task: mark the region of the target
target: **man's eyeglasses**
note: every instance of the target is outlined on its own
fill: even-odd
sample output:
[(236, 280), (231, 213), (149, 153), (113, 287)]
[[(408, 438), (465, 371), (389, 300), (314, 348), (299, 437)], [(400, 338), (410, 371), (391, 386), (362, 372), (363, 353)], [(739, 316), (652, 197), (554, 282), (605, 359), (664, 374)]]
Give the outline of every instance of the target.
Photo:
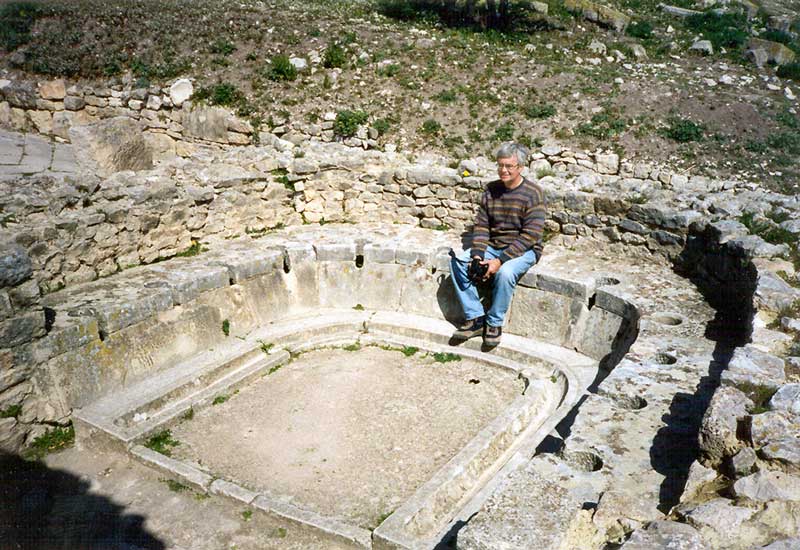
[(519, 165), (517, 164), (505, 164), (499, 163), (497, 166), (500, 171), (504, 170), (511, 171), (519, 167)]

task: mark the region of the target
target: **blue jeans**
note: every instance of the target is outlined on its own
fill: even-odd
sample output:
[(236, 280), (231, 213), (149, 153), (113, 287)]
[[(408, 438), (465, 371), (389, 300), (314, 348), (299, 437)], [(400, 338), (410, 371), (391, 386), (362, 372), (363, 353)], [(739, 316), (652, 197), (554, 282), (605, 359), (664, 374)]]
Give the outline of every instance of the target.
[[(467, 320), (474, 319), (486, 315), (486, 324), (493, 326), (504, 326), (505, 316), (518, 281), (537, 261), (536, 253), (531, 250), (516, 258), (506, 261), (489, 281), (492, 286), (492, 301), (490, 309), (486, 312), (480, 302), (478, 293), (474, 284), (468, 279), (467, 270), (472, 258), (471, 249), (462, 252), (451, 258), (451, 271), (456, 292)], [(485, 260), (497, 258), (503, 251), (488, 247), (484, 255)]]

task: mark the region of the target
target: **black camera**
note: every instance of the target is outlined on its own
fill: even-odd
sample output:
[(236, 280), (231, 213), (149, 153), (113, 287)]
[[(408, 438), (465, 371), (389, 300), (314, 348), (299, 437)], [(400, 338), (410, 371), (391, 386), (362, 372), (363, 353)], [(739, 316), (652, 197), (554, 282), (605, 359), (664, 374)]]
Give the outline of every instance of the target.
[(485, 275), (488, 270), (488, 264), (482, 264), (481, 262), (482, 260), (478, 258), (473, 258), (468, 268), (467, 273), (468, 278), (471, 282), (475, 283), (482, 282)]

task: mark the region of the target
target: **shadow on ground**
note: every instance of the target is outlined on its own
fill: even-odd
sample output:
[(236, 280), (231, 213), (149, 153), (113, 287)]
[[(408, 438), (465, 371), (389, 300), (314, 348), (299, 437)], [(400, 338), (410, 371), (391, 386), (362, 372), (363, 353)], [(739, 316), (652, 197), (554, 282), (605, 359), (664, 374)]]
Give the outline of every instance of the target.
[(42, 463), (25, 461), (19, 456), (0, 453), (0, 550), (163, 550), (167, 546), (143, 527), (144, 519), (141, 515), (125, 514), (125, 508), (103, 496), (90, 492), (90, 483), (67, 472), (51, 469)]

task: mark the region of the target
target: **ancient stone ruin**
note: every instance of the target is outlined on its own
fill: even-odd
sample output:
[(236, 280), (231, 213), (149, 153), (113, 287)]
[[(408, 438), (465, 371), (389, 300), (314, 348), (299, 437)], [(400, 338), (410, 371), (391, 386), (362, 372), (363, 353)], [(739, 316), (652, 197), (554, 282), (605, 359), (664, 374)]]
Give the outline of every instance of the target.
[[(321, 548), (628, 548), (797, 548), (800, 544), (800, 370), (792, 346), (798, 324), (789, 245), (767, 243), (741, 215), (800, 234), (798, 200), (737, 181), (716, 181), (663, 167), (632, 163), (611, 153), (586, 153), (549, 146), (537, 151), (527, 171), (547, 189), (549, 208), (545, 257), (519, 284), (502, 346), (489, 352), (473, 341), (456, 346), (450, 337), (459, 315), (449, 274), (449, 252), (465, 245), (479, 192), (494, 173), (493, 161), (479, 156), (449, 168), (442, 160), (374, 149), (367, 130), (347, 144), (309, 133), (291, 142), (267, 133), (253, 143), (253, 129), (221, 109), (211, 112), (161, 90), (80, 90), (58, 83), (7, 82), (0, 105), (17, 127), (61, 138), (55, 143), (33, 133), (1, 133), (0, 370), (0, 449), (17, 454), (56, 429), (74, 428), (77, 456), (118, 453), (203, 496), (314, 534)], [(79, 120), (86, 106), (94, 106), (93, 120)]]

